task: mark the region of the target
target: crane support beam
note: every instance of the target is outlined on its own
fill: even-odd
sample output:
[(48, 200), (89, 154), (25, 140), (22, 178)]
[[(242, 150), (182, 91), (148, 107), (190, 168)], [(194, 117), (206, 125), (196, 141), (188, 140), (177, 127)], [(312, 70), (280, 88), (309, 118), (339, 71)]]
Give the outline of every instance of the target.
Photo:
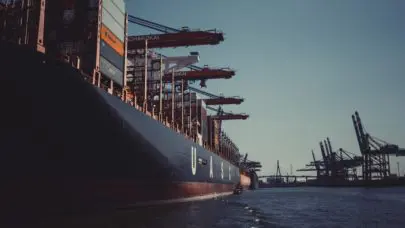
[(204, 99), (206, 105), (227, 105), (234, 104), (238, 105), (242, 103), (244, 100), (243, 98), (239, 98), (225, 97), (218, 97), (220, 98), (216, 98)]
[(249, 116), (250, 115), (242, 114), (223, 114), (225, 115), (215, 116), (211, 116), (212, 119), (221, 120), (246, 120)]
[[(216, 79), (228, 79), (233, 78), (231, 77), (235, 75), (235, 71), (230, 70), (218, 69), (208, 69), (210, 68), (196, 71), (179, 71), (174, 73), (175, 79), (176, 80), (197, 80)], [(171, 79), (172, 75), (170, 73), (164, 75), (163, 80), (164, 82), (171, 81)]]
[[(239, 105), (240, 104), (244, 101), (244, 99), (239, 97), (230, 97), (218, 96), (202, 90), (192, 87), (188, 87), (189, 90), (207, 96), (211, 98), (209, 99), (204, 99), (205, 103), (208, 105), (210, 105), (235, 104)], [(214, 109), (212, 109), (210, 110), (216, 111), (218, 111)]]
[[(246, 120), (249, 116), (250, 115), (244, 114), (235, 114), (227, 112), (224, 112), (221, 108), (217, 109), (213, 108), (214, 107), (207, 106), (206, 108), (210, 110), (215, 111), (219, 114), (215, 116), (211, 116), (212, 119), (221, 120)], [(246, 160), (246, 157), (245, 158)]]
[(177, 33), (157, 34), (152, 35), (130, 36), (128, 38), (128, 50), (137, 49), (143, 49), (145, 46), (145, 40), (148, 40), (148, 48), (160, 48), (179, 47), (186, 46), (209, 45), (216, 45), (224, 40), (223, 34), (221, 33), (210, 31), (186, 31)]
[[(154, 22), (137, 17), (136, 17), (132, 15), (128, 15), (128, 21), (131, 23), (137, 24), (141, 26), (145, 27), (164, 33), (180, 33), (181, 31), (185, 31), (185, 29), (181, 30), (170, 27)], [(198, 66), (192, 65), (186, 67), (192, 70), (202, 70), (203, 68)], [(217, 30), (210, 30), (205, 32), (210, 32), (215, 31), (213, 32), (218, 33)], [(161, 54), (157, 53), (155, 53), (164, 58), (166, 58), (167, 57)], [(219, 33), (222, 34), (222, 41), (223, 39), (223, 33)]]

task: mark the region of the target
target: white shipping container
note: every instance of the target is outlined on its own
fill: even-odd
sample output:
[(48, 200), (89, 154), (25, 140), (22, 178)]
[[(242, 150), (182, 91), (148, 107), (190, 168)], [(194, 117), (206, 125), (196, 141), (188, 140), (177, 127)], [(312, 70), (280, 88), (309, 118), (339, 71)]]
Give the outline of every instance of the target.
[(111, 32), (117, 36), (117, 38), (121, 40), (121, 42), (124, 42), (125, 33), (124, 24), (125, 20), (124, 22), (123, 20), (121, 25), (104, 7), (102, 10), (102, 22), (107, 28), (111, 30)]
[(126, 11), (126, 7), (125, 7), (126, 5), (124, 0), (112, 0), (113, 2), (118, 8), (121, 12), (125, 13)]
[(112, 0), (103, 0), (102, 6), (106, 9), (115, 20), (124, 28), (125, 24), (125, 16), (124, 12), (122, 12)]

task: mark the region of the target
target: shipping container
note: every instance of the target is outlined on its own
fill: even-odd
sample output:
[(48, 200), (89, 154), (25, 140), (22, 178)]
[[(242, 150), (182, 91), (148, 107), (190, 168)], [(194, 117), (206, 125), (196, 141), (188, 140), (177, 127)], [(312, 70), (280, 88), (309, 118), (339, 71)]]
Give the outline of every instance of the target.
[(40, 52), (45, 52), (44, 45), (44, 30), (45, 8), (45, 0), (38, 0), (24, 1), (18, 0), (14, 1), (6, 0), (0, 0), (0, 39), (6, 41), (28, 46)]
[(100, 55), (102, 56), (120, 70), (123, 71), (124, 63), (124, 57), (119, 55), (112, 47), (107, 44), (102, 39), (100, 42)]
[(125, 28), (126, 24), (125, 7), (124, 1), (98, 0), (64, 0), (62, 1), (47, 1), (46, 26), (46, 46), (49, 50), (49, 55), (62, 56), (66, 55), (73, 56), (77, 56), (80, 60), (80, 67), (87, 74), (92, 75), (94, 71), (100, 70), (102, 74), (122, 86), (124, 80), (124, 76), (123, 72), (125, 59)]
[(107, 60), (104, 57), (100, 56), (100, 72), (105, 76), (109, 78), (119, 85), (122, 86), (124, 85), (124, 76), (123, 72), (116, 67)]
[(103, 0), (102, 5), (109, 13), (115, 20), (124, 30), (125, 27), (125, 11), (121, 11), (117, 6), (112, 0)]
[(87, 74), (92, 75), (94, 70), (96, 67), (98, 44), (98, 13), (99, 5), (93, 0), (84, 1), (82, 0), (65, 0), (61, 1), (46, 1), (45, 40), (46, 52), (50, 55), (58, 57), (62, 55), (77, 56), (80, 60), (80, 67)]
[(103, 23), (101, 26), (101, 39), (107, 43), (110, 46), (121, 56), (125, 55), (124, 54), (124, 43), (119, 40), (117, 36), (115, 36)]
[(112, 1), (117, 7), (120, 11), (124, 13), (126, 12), (125, 1), (123, 0), (112, 0)]
[(124, 28), (125, 20), (120, 22), (117, 21), (117, 19), (115, 19), (107, 9), (103, 8), (102, 11), (102, 23), (119, 38), (121, 42), (125, 42), (125, 30)]

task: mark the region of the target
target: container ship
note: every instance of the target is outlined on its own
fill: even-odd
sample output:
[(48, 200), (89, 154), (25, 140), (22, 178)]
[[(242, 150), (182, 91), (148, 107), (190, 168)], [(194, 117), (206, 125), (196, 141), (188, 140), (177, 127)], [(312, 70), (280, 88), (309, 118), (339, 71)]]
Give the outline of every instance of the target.
[[(222, 33), (215, 31), (193, 31), (187, 28), (177, 30), (127, 14), (124, 0), (66, 0), (62, 1), (36, 0), (4, 1), (0, 3), (0, 26), (2, 75), (2, 108), (1, 169), (3, 183), (1, 201), (8, 212), (19, 211), (33, 212), (100, 208), (116, 208), (200, 200), (233, 193), (234, 188), (256, 189), (258, 181), (256, 172), (260, 166), (258, 162), (251, 165), (244, 159), (235, 143), (222, 130), (222, 122), (228, 120), (246, 119), (249, 115), (228, 113), (212, 106), (241, 103), (243, 98), (218, 96), (192, 86), (192, 81), (199, 81), (203, 88), (207, 79), (231, 78), (236, 73), (229, 69), (217, 69), (192, 65), (199, 61), (198, 52), (192, 52), (187, 56), (167, 57), (155, 52), (155, 48), (201, 45), (214, 45), (224, 40)], [(160, 31), (158, 35), (128, 36), (128, 26), (130, 22)], [(208, 115), (207, 109), (215, 110), (214, 115)]]

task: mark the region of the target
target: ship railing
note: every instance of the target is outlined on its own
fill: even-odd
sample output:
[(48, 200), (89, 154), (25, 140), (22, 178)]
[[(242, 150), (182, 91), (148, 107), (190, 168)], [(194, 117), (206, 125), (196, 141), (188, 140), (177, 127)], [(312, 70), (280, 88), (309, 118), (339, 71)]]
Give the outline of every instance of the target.
[[(115, 96), (120, 97), (124, 102), (138, 110), (144, 113), (148, 116), (160, 122), (167, 127), (179, 133), (182, 133), (184, 137), (189, 139), (193, 141), (195, 143), (197, 143), (197, 136), (194, 134), (189, 133), (191, 132), (185, 131), (183, 132), (179, 126), (179, 124), (171, 124), (168, 120), (168, 116), (164, 119), (159, 119), (159, 116), (155, 114), (154, 110), (151, 112), (147, 110), (144, 110), (143, 106), (138, 105), (136, 101), (136, 99), (129, 99), (123, 94), (125, 93), (116, 93), (110, 92), (108, 86), (105, 85), (101, 83), (99, 87), (107, 91), (111, 94)], [(212, 148), (207, 144), (209, 143), (205, 143), (204, 142), (203, 147), (210, 151), (219, 155), (224, 158), (226, 157), (220, 153), (219, 152), (219, 151)], [(76, 64), (75, 65), (77, 66), (72, 65), (76, 68), (80, 68), (80, 59), (78, 59)], [(89, 77), (91, 82), (92, 81), (91, 79), (92, 77), (88, 75), (83, 74), (83, 75)], [(97, 86), (97, 83), (94, 85)]]

